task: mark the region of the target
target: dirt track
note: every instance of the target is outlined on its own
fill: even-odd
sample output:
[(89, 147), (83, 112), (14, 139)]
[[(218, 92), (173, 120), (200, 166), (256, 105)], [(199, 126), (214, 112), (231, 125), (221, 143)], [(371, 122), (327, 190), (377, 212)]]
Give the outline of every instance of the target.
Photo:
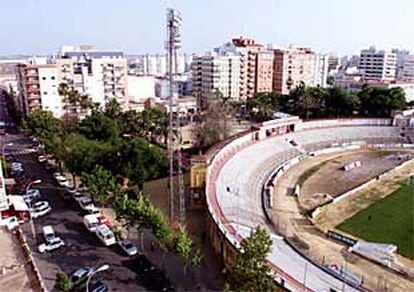
[[(399, 276), (382, 267), (360, 257), (346, 253), (344, 246), (326, 238), (315, 226), (310, 225), (308, 221), (301, 215), (298, 203), (297, 198), (289, 195), (296, 184), (300, 176), (308, 169), (323, 162), (345, 154), (346, 153), (331, 153), (306, 160), (294, 166), (278, 180), (273, 193), (273, 206), (272, 219), (280, 233), (287, 237), (296, 240), (302, 251), (321, 263), (328, 264), (336, 264), (345, 268), (353, 273), (364, 277), (364, 285), (374, 291), (385, 291), (387, 286), (387, 291), (414, 291), (414, 282)], [(332, 218), (326, 220), (327, 223), (334, 219), (343, 221), (342, 215), (332, 211)], [(361, 149), (354, 151), (348, 151), (347, 154), (361, 153)], [(412, 265), (411, 261), (405, 261), (404, 258), (401, 262), (405, 264)], [(408, 168), (409, 173), (413, 168), (410, 163)]]

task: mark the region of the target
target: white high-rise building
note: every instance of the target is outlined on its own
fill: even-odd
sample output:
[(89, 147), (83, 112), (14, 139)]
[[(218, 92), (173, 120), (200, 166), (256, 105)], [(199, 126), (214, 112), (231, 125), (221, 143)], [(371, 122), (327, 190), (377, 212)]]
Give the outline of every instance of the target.
[[(41, 108), (45, 110), (50, 110), (57, 117), (61, 117), (66, 114), (68, 115), (74, 112), (74, 105), (69, 105), (68, 101), (62, 96), (58, 95), (59, 84), (64, 83), (78, 91), (79, 93), (88, 95), (93, 103), (103, 106), (110, 99), (115, 98), (122, 106), (126, 106), (128, 93), (127, 90), (127, 61), (121, 52), (99, 52), (86, 50), (82, 50), (83, 47), (64, 47), (58, 58), (54, 59), (54, 64), (30, 65), (22, 65), (22, 73), (19, 78), (20, 88), (23, 88), (22, 102), (23, 113), (27, 114), (37, 108)], [(83, 115), (88, 113), (76, 106), (76, 113)]]
[(403, 81), (410, 82), (414, 82), (414, 55), (412, 54), (413, 55), (409, 55), (404, 58), (404, 61), (401, 67), (398, 75), (398, 79)]
[(212, 54), (193, 58), (192, 69), (192, 86), (193, 94), (197, 99), (199, 108), (205, 108), (208, 104), (209, 100), (217, 93), (221, 93), (223, 97), (235, 100), (239, 100), (240, 96), (240, 56), (231, 54), (223, 55)]
[(368, 81), (373, 80), (379, 80), (390, 81), (395, 80), (396, 76), (396, 66), (397, 68), (396, 59), (396, 54), (388, 51), (382, 50), (378, 50), (374, 47), (370, 47), (369, 49), (362, 50), (360, 53), (360, 57), (358, 67), (361, 70), (364, 80)]
[(315, 71), (315, 78), (314, 85), (319, 86), (324, 88), (327, 87), (327, 83), (329, 70), (329, 55), (324, 54), (320, 54), (316, 56), (316, 60), (315, 65), (316, 66)]
[(51, 111), (55, 117), (60, 118), (63, 114), (63, 103), (61, 98), (58, 93), (58, 86), (59, 82), (58, 77), (58, 69), (56, 64), (48, 64), (46, 65), (29, 65), (24, 70), (23, 90), (25, 105), (24, 107), (29, 113), (37, 109), (41, 109)]

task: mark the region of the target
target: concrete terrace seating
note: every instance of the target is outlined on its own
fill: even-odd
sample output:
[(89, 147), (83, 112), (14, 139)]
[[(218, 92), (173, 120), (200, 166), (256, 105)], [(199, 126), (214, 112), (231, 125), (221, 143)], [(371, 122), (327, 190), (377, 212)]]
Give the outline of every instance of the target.
[(292, 135), (297, 143), (303, 145), (310, 144), (327, 141), (344, 140), (354, 140), (352, 141), (364, 140), (372, 138), (383, 138), (400, 139), (400, 132), (399, 128), (391, 127), (382, 127), (378, 126), (370, 127), (352, 127), (330, 128), (309, 130), (305, 131), (296, 132)]
[[(213, 212), (221, 212), (226, 222), (219, 222), (222, 226), (229, 225), (236, 231), (236, 235), (227, 233), (231, 242), (248, 236), (251, 228), (261, 225), (269, 230), (262, 207), (261, 191), (266, 178), (272, 171), (285, 162), (300, 155), (300, 151), (287, 142), (293, 138), (298, 144), (306, 149), (306, 145), (321, 143), (321, 148), (329, 146), (325, 141), (363, 141), (367, 139), (388, 139), (397, 141), (400, 137), (399, 128), (379, 126), (346, 126), (344, 127), (310, 129), (265, 139), (249, 145), (244, 148), (238, 147), (234, 149), (228, 147), (229, 158), (222, 158), (212, 167), (217, 173), (210, 184), (214, 189), (216, 203), (221, 210), (216, 210), (213, 205)], [(342, 290), (343, 282), (332, 276), (297, 253), (282, 239), (275, 238), (273, 242), (273, 247), (269, 259), (272, 264), (277, 267), (279, 274), (284, 274), (295, 280), (291, 282), (301, 283), (305, 272), (307, 275), (306, 287), (315, 291), (327, 291), (331, 289)], [(345, 284), (345, 291), (356, 291), (350, 286)], [(207, 202), (212, 206), (211, 197)], [(219, 221), (223, 221), (214, 217)]]

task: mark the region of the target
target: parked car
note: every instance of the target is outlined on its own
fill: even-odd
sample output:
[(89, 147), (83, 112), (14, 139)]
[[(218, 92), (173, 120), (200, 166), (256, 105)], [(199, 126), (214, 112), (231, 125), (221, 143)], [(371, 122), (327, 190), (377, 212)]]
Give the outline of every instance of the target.
[(39, 155), (37, 159), (39, 163), (42, 163), (47, 161), (47, 157), (43, 155)]
[(56, 237), (56, 236), (54, 232), (53, 227), (49, 225), (43, 227), (43, 236), (46, 242), (50, 241), (54, 238)]
[(31, 202), (35, 199), (40, 198), (41, 194), (39, 189), (28, 189), (24, 195), (23, 194), (23, 199), (26, 203), (30, 203)]
[(22, 168), (22, 163), (18, 162), (12, 162), (11, 164), (11, 168), (14, 169), (18, 168)]
[(109, 246), (115, 244), (116, 242), (115, 236), (113, 232), (108, 226), (104, 225), (100, 225), (96, 227), (96, 231), (95, 232), (98, 238), (103, 242), (105, 246)]
[(84, 194), (80, 192), (76, 192), (72, 193), (72, 196), (74, 200), (78, 203), (79, 203), (80, 199), (86, 196), (84, 195), (86, 194)]
[(84, 196), (78, 200), (78, 203), (81, 209), (90, 213), (94, 213), (97, 211), (99, 211), (93, 203), (92, 199), (90, 197)]
[(94, 270), (90, 267), (84, 267), (76, 270), (70, 275), (69, 282), (69, 288), (70, 290), (77, 286), (83, 282), (86, 281), (93, 271)]
[(48, 201), (40, 201), (33, 204), (33, 205), (30, 211), (31, 215), (33, 219), (43, 216), (44, 216), (52, 211), (52, 209)]
[(15, 216), (14, 216), (1, 220), (3, 221), (2, 224), (4, 224), (9, 231), (13, 230), (19, 226), (19, 221), (17, 217)]
[(59, 237), (53, 237), (44, 243), (40, 244), (38, 248), (40, 253), (48, 252), (53, 251), (62, 247), (65, 245), (63, 240)]
[(107, 284), (104, 282), (99, 280), (95, 282), (89, 284), (88, 291), (91, 292), (105, 292), (109, 291)]
[(69, 187), (69, 182), (66, 177), (62, 174), (58, 172), (55, 172), (53, 175), (56, 181), (60, 187)]
[(128, 240), (121, 240), (123, 241), (119, 241), (118, 243), (121, 248), (128, 256), (132, 256), (136, 255), (138, 250), (135, 244), (132, 242)]

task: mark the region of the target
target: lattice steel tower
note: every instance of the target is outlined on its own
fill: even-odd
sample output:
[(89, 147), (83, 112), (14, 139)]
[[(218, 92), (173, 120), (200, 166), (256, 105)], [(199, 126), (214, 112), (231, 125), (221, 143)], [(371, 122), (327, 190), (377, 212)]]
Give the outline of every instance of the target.
[[(180, 120), (178, 106), (176, 108), (176, 113), (174, 116), (174, 107), (175, 99), (177, 96), (177, 89), (175, 81), (175, 78), (177, 74), (177, 52), (181, 45), (180, 37), (181, 15), (177, 10), (171, 9), (167, 9), (167, 40), (166, 45), (168, 65), (169, 93), (169, 120), (168, 143), (169, 171), (170, 219), (171, 223), (177, 220), (182, 224), (185, 222), (185, 189), (182, 170), (182, 156), (179, 142), (181, 138), (180, 125)], [(177, 170), (177, 179), (178, 177), (177, 190), (174, 186), (174, 178), (175, 170)], [(174, 135), (178, 136), (174, 140)]]

